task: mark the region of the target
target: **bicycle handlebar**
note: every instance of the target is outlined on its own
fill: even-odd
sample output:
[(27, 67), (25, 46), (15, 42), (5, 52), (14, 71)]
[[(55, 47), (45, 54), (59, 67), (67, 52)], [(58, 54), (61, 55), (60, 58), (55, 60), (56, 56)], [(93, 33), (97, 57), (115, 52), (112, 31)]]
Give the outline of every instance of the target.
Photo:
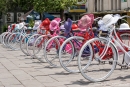
[[(72, 21), (72, 23), (75, 23), (79, 21), (80, 20), (75, 20), (77, 21)], [(60, 24), (64, 23), (65, 22), (67, 21), (61, 21)]]
[(123, 16), (119, 19), (122, 19), (126, 17), (126, 18), (130, 18), (130, 16), (126, 15)]
[(103, 17), (98, 17), (94, 19), (94, 21), (98, 21), (97, 20), (102, 18)]
[(66, 21), (61, 21), (60, 24), (65, 22)]
[(78, 22), (80, 20), (75, 20), (77, 21), (71, 21), (74, 23)]

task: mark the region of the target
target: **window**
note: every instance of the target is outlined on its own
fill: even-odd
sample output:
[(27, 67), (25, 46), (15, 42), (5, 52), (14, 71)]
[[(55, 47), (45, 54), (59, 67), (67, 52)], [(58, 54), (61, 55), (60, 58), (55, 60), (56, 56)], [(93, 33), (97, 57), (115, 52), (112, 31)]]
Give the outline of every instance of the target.
[(120, 0), (123, 2), (127, 2), (127, 0)]
[(97, 12), (97, 0), (95, 0), (95, 12)]
[(113, 0), (111, 0), (111, 10), (113, 10)]

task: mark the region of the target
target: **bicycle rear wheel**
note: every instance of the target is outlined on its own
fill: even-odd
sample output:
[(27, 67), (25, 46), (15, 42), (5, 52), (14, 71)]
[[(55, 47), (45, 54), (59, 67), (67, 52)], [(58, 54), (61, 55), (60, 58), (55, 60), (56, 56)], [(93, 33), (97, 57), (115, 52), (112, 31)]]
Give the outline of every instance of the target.
[(33, 47), (36, 40), (39, 36), (42, 36), (39, 34), (35, 34), (31, 36), (30, 36), (27, 42), (26, 49), (27, 47), (27, 53), (33, 58), (35, 58), (33, 51)]
[(44, 56), (46, 60), (51, 66), (56, 67), (60, 67), (59, 58), (59, 53), (60, 45), (62, 44), (66, 37), (62, 36), (54, 36), (56, 37), (52, 37), (51, 40), (50, 38), (46, 44), (44, 51)]
[[(119, 37), (119, 41), (121, 41), (124, 45), (124, 49), (128, 52), (130, 52), (130, 34), (128, 33), (121, 33)], [(118, 65), (122, 66), (126, 66), (127, 63), (125, 61), (124, 56), (125, 58), (125, 53), (118, 47), (117, 46), (119, 55), (118, 61)], [(126, 64), (125, 65), (125, 63), (126, 63)]]
[(23, 53), (28, 56), (29, 56), (29, 52), (28, 54), (27, 49), (26, 47), (28, 39), (30, 36), (30, 34), (26, 34), (28, 35), (25, 35), (22, 39), (20, 43), (20, 48)]
[(74, 37), (71, 37), (64, 41), (60, 48), (59, 53), (59, 57), (60, 63), (63, 68), (64, 69), (69, 72), (72, 73), (74, 73), (79, 72), (78, 65), (77, 60), (78, 62), (78, 57), (77, 59), (81, 46), (82, 48), (84, 38), (76, 36), (72, 36)]
[(6, 46), (6, 47), (10, 48), (8, 41), (9, 37), (13, 34), (9, 32), (7, 36), (5, 37), (5, 41), (4, 42)]
[(9, 37), (8, 42), (9, 44), (10, 42), (10, 48), (13, 50), (19, 50), (20, 48), (20, 43), (22, 39), (24, 36), (23, 34), (19, 33), (14, 33)]
[[(82, 47), (79, 53), (78, 59), (78, 63), (79, 69), (83, 77), (88, 80), (93, 82), (102, 81), (108, 78), (113, 72), (115, 68), (117, 63), (118, 55), (117, 50), (113, 44), (113, 43), (108, 44), (108, 40), (107, 40), (103, 38), (94, 38), (92, 39), (87, 41)], [(90, 55), (86, 56), (82, 56), (83, 53), (86, 49), (86, 47), (89, 48)], [(84, 61), (81, 60), (83, 59)]]
[(48, 40), (48, 36), (46, 35), (41, 35), (43, 36), (39, 36), (36, 40), (33, 46), (33, 51), (34, 57), (38, 59), (39, 61), (44, 62), (44, 51), (45, 45)]
[(6, 44), (6, 37), (8, 36), (9, 32), (5, 32), (4, 34), (3, 32), (2, 38), (2, 42), (3, 46), (7, 47)]

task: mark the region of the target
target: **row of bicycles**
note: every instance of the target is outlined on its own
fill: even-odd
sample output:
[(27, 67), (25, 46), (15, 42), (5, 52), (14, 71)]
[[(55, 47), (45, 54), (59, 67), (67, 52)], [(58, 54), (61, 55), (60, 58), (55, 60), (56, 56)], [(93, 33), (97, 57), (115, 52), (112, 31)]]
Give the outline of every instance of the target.
[[(121, 16), (118, 14), (114, 15), (112, 14), (108, 14), (103, 17), (94, 18), (94, 14), (87, 14), (83, 16), (82, 16), (80, 20), (74, 21), (73, 21), (69, 18), (65, 21), (61, 21), (60, 17), (55, 19), (51, 21), (47, 18), (45, 20), (41, 21), (35, 21), (34, 27), (32, 28), (28, 26), (29, 25), (23, 22), (18, 24), (13, 24), (9, 25), (8, 30), (8, 32), (5, 32), (0, 35), (0, 41), (3, 46), (11, 49), (12, 50), (21, 50), (26, 56), (30, 56), (33, 58), (37, 59), (41, 62), (45, 63), (46, 62), (50, 64), (50, 66), (55, 67), (61, 67), (65, 70), (70, 73), (81, 73), (84, 78), (90, 81), (94, 82), (103, 81), (109, 77), (113, 72), (116, 68), (117, 64), (118, 65), (122, 68), (124, 68), (128, 69), (130, 65), (130, 28), (126, 19), (126, 18), (130, 18), (130, 16), (124, 15), (126, 16)], [(119, 25), (119, 21), (124, 22), (120, 24)]]

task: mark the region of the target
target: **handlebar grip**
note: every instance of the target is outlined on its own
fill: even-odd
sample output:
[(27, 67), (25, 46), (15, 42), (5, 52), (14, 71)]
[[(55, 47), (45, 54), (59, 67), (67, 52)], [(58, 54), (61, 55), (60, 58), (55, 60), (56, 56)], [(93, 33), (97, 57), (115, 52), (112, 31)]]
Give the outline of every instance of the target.
[(80, 20), (75, 20), (77, 21), (71, 21), (74, 23), (78, 22)]
[(103, 17), (97, 17), (99, 18), (95, 18), (94, 21), (95, 21), (102, 18)]
[(66, 21), (62, 21), (59, 23), (64, 23)]
[(126, 15), (123, 16), (119, 18), (122, 19), (126, 17), (126, 18), (130, 18), (130, 16)]

